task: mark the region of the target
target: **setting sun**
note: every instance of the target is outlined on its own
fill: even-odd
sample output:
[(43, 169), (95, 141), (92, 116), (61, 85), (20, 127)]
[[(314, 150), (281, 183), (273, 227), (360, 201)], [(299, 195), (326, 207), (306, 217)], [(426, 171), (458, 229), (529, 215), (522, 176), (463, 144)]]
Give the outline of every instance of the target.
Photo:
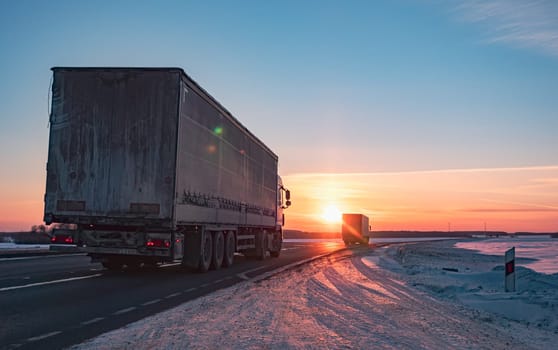
[(328, 223), (340, 223), (341, 221), (342, 215), (341, 211), (337, 208), (337, 206), (331, 204), (324, 208), (324, 209), (321, 215), (321, 218)]

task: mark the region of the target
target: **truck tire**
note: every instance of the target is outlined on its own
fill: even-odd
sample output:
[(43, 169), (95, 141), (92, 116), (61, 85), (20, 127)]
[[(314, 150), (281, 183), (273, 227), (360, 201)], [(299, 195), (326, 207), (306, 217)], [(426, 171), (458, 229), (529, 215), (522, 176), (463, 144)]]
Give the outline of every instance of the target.
[(202, 233), (201, 247), (199, 256), (198, 271), (201, 272), (207, 272), (209, 269), (211, 264), (213, 252), (213, 239), (211, 232), (206, 231)]
[(259, 232), (257, 237), (258, 237), (259, 244), (256, 244), (256, 258), (261, 261), (265, 260), (267, 253), (267, 233), (265, 232)]
[(225, 248), (223, 261), (222, 266), (224, 267), (228, 267), (232, 265), (234, 261), (234, 254), (236, 249), (235, 245), (235, 241), (234, 232), (230, 231), (225, 234)]
[(215, 231), (213, 234), (213, 251), (210, 268), (215, 270), (220, 268), (223, 262), (223, 258), (225, 253), (225, 242), (224, 237), (222, 231)]
[(270, 256), (275, 258), (279, 257), (282, 247), (282, 235), (281, 231), (280, 231), (273, 233), (272, 250), (270, 250)]

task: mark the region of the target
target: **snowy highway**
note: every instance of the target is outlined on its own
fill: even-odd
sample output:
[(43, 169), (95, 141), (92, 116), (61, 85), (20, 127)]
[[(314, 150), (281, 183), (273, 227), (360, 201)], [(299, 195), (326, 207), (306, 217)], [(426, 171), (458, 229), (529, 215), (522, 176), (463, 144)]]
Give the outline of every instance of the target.
[[(171, 266), (160, 271), (144, 271), (140, 273), (110, 273), (91, 270), (92, 278), (8, 290), (6, 277), (17, 261), (0, 263), (0, 323), (8, 326), (0, 331), (0, 348), (62, 348), (70, 345), (73, 349), (263, 349), (553, 349), (558, 339), (558, 274), (542, 274), (523, 267), (518, 268), (518, 292), (503, 293), (501, 257), (455, 248), (456, 241), (445, 241), (397, 244), (381, 247), (343, 249), (339, 241), (287, 243), (280, 259), (267, 259), (265, 266), (240, 258), (234, 269), (224, 269), (206, 274), (186, 274)], [(35, 278), (45, 278), (51, 264), (52, 271), (59, 271), (61, 258), (34, 259), (44, 265)], [(319, 255), (324, 255), (305, 264), (296, 263)], [(83, 261), (83, 268), (97, 269)], [(86, 259), (83, 255), (65, 259)]]
[[(558, 276), (546, 276), (523, 270), (518, 282), (521, 287), (518, 292), (505, 295), (500, 291), (500, 279), (494, 280), (494, 274), (500, 275), (499, 258), (452, 248), (453, 242), (409, 244), (355, 252), (351, 255), (335, 254), (261, 281), (246, 281), (105, 334), (78, 346), (74, 349), (219, 349), (491, 349), (554, 349), (558, 341), (558, 325), (556, 313), (558, 303), (556, 283)], [(508, 301), (506, 307), (489, 311), (458, 301), (464, 296), (477, 301), (488, 298)], [(457, 265), (464, 268), (464, 272), (448, 273), (443, 267)]]
[(216, 291), (259, 276), (267, 276), (272, 271), (343, 248), (341, 242), (324, 243), (285, 243), (280, 258), (268, 258), (263, 262), (237, 257), (232, 267), (202, 274), (184, 271), (178, 266), (169, 265), (155, 269), (142, 269), (138, 271), (109, 272), (105, 270), (98, 264), (89, 264), (89, 258), (81, 254), (0, 259), (0, 349), (25, 348), (57, 349), (81, 342), (87, 339)]

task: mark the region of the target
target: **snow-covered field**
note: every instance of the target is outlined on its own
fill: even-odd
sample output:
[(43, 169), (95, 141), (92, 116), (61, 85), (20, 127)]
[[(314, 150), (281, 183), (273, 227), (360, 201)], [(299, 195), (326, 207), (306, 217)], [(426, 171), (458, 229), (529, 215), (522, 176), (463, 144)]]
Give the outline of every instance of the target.
[(489, 255), (501, 255), (510, 248), (515, 247), (516, 258), (521, 258), (515, 263), (540, 272), (549, 274), (558, 273), (558, 239), (553, 239), (549, 236), (519, 236), (514, 238), (506, 237), (497, 238), (482, 240), (474, 240), (456, 243), (456, 247), (475, 250), (481, 253)]
[(74, 348), (79, 349), (223, 349), (491, 349), (554, 349), (558, 341), (558, 275), (540, 274), (522, 267), (518, 268), (518, 293), (503, 293), (502, 257), (482, 255), (474, 251), (454, 247), (455, 241), (439, 241), (396, 245), (377, 249), (345, 259), (334, 255), (263, 280), (248, 281), (181, 305), (175, 308), (102, 335)]

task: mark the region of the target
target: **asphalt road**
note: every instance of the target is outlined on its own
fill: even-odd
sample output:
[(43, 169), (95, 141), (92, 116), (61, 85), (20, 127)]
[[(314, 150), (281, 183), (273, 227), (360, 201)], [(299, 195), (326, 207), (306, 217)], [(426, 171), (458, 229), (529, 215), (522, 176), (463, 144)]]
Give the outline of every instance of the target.
[(186, 271), (175, 265), (135, 271), (123, 271), (115, 272), (104, 270), (100, 264), (91, 264), (87, 256), (80, 254), (57, 256), (27, 257), (0, 259), (0, 349), (58, 349), (82, 342), (87, 339), (175, 306), (198, 297), (243, 281), (267, 276), (271, 273), (299, 262), (336, 251), (343, 248), (342, 244), (334, 242), (285, 243), (279, 258), (268, 257), (265, 261), (249, 260), (241, 256), (236, 256), (234, 265), (228, 268), (213, 271), (203, 274)]

